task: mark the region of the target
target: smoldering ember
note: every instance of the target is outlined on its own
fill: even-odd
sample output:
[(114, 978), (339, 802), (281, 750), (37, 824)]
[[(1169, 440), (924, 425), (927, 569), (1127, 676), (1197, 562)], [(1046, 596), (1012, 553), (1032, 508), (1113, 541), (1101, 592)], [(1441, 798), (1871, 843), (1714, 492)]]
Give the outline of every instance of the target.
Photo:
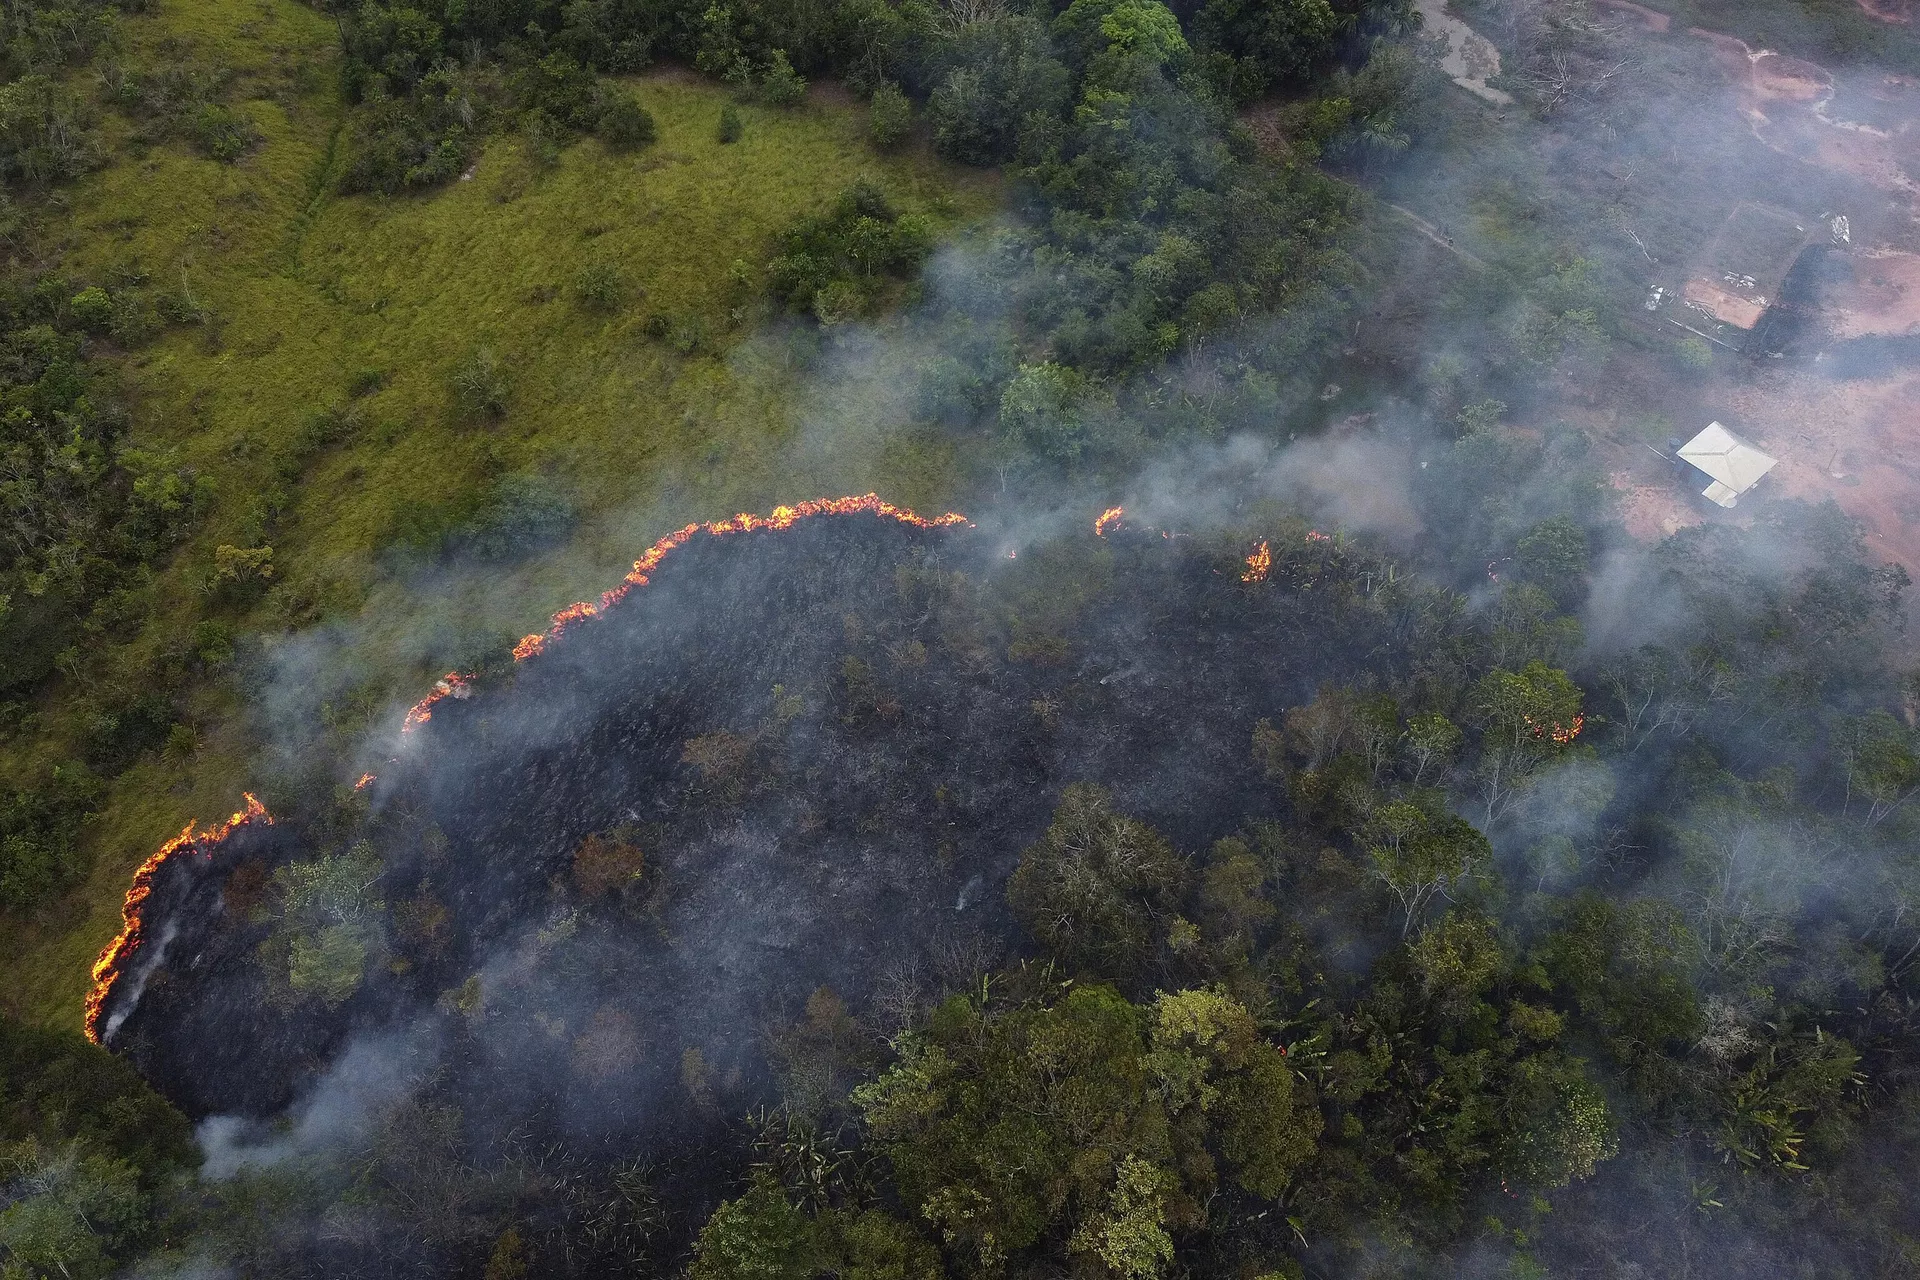
[(1920, 571), (1920, 10), (1881, 0), (9, 0), (0, 29), (0, 1280), (655, 1277), (665, 1280), (1283, 1280), (1920, 1275), (1920, 662), (1911, 574)]

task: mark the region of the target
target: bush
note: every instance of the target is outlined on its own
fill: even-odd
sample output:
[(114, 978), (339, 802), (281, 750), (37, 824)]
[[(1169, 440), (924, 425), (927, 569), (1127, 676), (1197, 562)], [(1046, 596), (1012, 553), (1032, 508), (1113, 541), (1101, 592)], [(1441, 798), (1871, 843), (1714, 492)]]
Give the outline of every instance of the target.
[(907, 136), (912, 127), (912, 104), (903, 91), (891, 82), (884, 82), (875, 90), (869, 105), (869, 136), (874, 146), (883, 150), (891, 149)]
[(572, 526), (576, 518), (575, 505), (545, 477), (525, 473), (505, 476), (495, 483), (481, 512), (453, 534), (451, 545), (485, 560), (502, 561), (523, 556), (559, 540)]
[(627, 286), (623, 275), (617, 267), (609, 263), (588, 265), (576, 278), (574, 292), (581, 305), (591, 310), (609, 312), (617, 311), (624, 301), (627, 293)]
[(757, 97), (767, 105), (780, 109), (789, 109), (797, 105), (804, 99), (807, 83), (793, 68), (785, 51), (776, 49), (772, 55), (771, 64), (757, 91)]
[(800, 219), (781, 237), (781, 253), (767, 268), (773, 294), (795, 312), (811, 312), (828, 324), (866, 312), (891, 282), (914, 276), (932, 246), (932, 228), (923, 216), (898, 214), (879, 187), (863, 179), (845, 190), (826, 213)]
[(106, 332), (111, 325), (114, 317), (114, 306), (112, 298), (105, 289), (94, 286), (81, 291), (70, 300), (69, 307), (75, 322), (87, 332), (98, 334)]
[(190, 135), (195, 145), (210, 158), (223, 163), (234, 163), (260, 143), (264, 137), (250, 117), (225, 106), (208, 103), (195, 114), (190, 127)]
[(603, 141), (616, 150), (635, 150), (651, 144), (657, 139), (657, 127), (653, 117), (631, 93), (617, 92), (610, 95), (604, 102), (595, 131)]
[(505, 416), (509, 389), (507, 374), (490, 348), (476, 347), (456, 368), (449, 379), (456, 406), (461, 416), (469, 419), (483, 417), (501, 418)]
[(265, 545), (248, 548), (222, 543), (215, 548), (214, 560), (206, 580), (207, 591), (216, 597), (233, 602), (243, 602), (255, 598), (264, 590), (274, 576), (272, 547)]
[(349, 141), (349, 160), (341, 184), (346, 192), (376, 192), (389, 195), (451, 181), (466, 168), (475, 133), (457, 86), (450, 81), (442, 84), (437, 73), (428, 78), (427, 89), (416, 99), (378, 98), (363, 108)]
[(76, 842), (79, 829), (101, 797), (100, 783), (84, 765), (72, 763), (56, 766), (45, 782), (0, 796), (0, 906), (15, 910), (27, 909), (74, 882), (83, 869)]
[(729, 144), (739, 141), (743, 134), (743, 122), (737, 108), (731, 104), (726, 104), (722, 109), (719, 119), (717, 134), (718, 141), (723, 144)]
[(1160, 922), (1170, 917), (1186, 877), (1186, 866), (1165, 839), (1146, 824), (1112, 813), (1110, 795), (1098, 786), (1075, 784), (1067, 787), (1048, 831), (1025, 851), (1007, 889), (1008, 903), (1026, 929), (1066, 966), (1123, 978), (1132, 976), (1153, 952)]

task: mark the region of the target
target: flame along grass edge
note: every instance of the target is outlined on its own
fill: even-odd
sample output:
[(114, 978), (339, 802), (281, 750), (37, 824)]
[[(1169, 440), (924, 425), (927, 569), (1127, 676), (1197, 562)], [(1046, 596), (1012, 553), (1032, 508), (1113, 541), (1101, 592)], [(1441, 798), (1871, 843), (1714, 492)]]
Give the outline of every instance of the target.
[[(964, 515), (952, 512), (928, 518), (870, 493), (864, 495), (810, 500), (776, 507), (766, 516), (742, 513), (723, 521), (689, 524), (660, 538), (645, 551), (618, 585), (603, 593), (597, 602), (579, 601), (553, 614), (548, 629), (525, 636), (512, 649), (516, 663), (543, 654), (572, 627), (608, 611), (635, 589), (646, 585), (668, 555), (700, 535), (717, 536), (765, 530), (784, 530), (805, 519), (822, 515), (840, 516), (869, 513), (920, 528), (942, 528), (970, 524)], [(400, 731), (406, 735), (431, 719), (435, 705), (449, 696), (460, 699), (470, 696), (469, 678), (452, 671), (438, 680), (430, 693), (408, 709)]]
[[(944, 528), (971, 524), (964, 515), (952, 512), (929, 518), (870, 494), (813, 500), (775, 507), (767, 516), (743, 513), (722, 521), (690, 524), (660, 538), (645, 551), (622, 581), (594, 602), (578, 602), (554, 614), (546, 631), (525, 636), (512, 651), (517, 663), (541, 653), (573, 626), (606, 611), (635, 589), (646, 585), (667, 555), (702, 534), (715, 536), (763, 530), (783, 530), (811, 516), (869, 513), (920, 528)], [(106, 1003), (125, 968), (144, 943), (144, 909), (160, 867), (184, 852), (211, 850), (249, 821), (274, 822), (270, 812), (252, 793), (245, 793), (246, 806), (220, 825), (200, 832), (194, 820), (139, 864), (123, 901), (121, 929), (95, 959), (84, 1012), (84, 1031), (89, 1039), (99, 1044)], [(437, 682), (432, 692), (409, 709), (402, 727), (403, 734), (430, 720), (434, 704), (447, 697), (469, 697), (469, 680), (458, 673), (450, 673)], [(363, 790), (376, 779), (366, 772), (355, 782), (355, 791)]]
[(101, 1042), (100, 1025), (104, 1016), (106, 1002), (126, 965), (144, 943), (144, 907), (161, 866), (184, 852), (207, 851), (225, 841), (235, 831), (255, 819), (271, 825), (274, 818), (252, 793), (244, 793), (245, 807), (231, 815), (228, 820), (205, 831), (196, 831), (196, 821), (189, 821), (182, 831), (148, 856), (136, 870), (122, 904), (122, 928), (100, 953), (91, 970), (91, 985), (85, 1002), (84, 1029), (87, 1038), (97, 1044)]

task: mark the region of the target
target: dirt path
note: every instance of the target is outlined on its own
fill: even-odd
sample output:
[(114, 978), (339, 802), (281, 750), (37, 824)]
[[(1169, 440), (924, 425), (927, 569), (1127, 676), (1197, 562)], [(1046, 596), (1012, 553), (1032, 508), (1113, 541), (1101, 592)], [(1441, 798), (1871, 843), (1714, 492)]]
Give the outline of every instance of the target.
[(1406, 218), (1425, 237), (1480, 270), (1487, 270), (1489, 264), (1461, 248), (1441, 229), (1404, 207), (1388, 202), (1387, 207)]

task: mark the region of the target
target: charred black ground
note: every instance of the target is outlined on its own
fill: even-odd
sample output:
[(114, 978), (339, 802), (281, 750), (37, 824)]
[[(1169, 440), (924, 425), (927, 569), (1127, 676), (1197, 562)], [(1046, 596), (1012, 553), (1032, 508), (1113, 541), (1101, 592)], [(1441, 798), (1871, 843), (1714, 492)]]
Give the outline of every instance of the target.
[[(188, 1114), (272, 1115), (312, 1086), (351, 1038), (426, 1026), (434, 1046), (421, 1070), (496, 1144), (530, 1124), (644, 1157), (718, 1128), (721, 1116), (775, 1100), (766, 1036), (823, 986), (863, 1011), (879, 983), (970, 973), (1016, 944), (1003, 892), (1021, 851), (1044, 828), (1065, 784), (1094, 778), (1186, 848), (1202, 847), (1274, 803), (1247, 746), (1256, 721), (1309, 699), (1320, 682), (1396, 666), (1390, 591), (1355, 593), (1340, 545), (1295, 536), (1264, 583), (1243, 583), (1245, 547), (1139, 531), (1071, 537), (1023, 563), (975, 531), (919, 531), (861, 515), (691, 545), (672, 557), (649, 588), (466, 701), (444, 700), (347, 820), (299, 816), (245, 828), (208, 859), (183, 861), (157, 887), (146, 928), (166, 945), (136, 1002), (116, 991), (113, 1045)], [(383, 936), (358, 990), (331, 1010), (270, 977), (275, 915), (258, 905), (272, 869), (362, 845), (378, 851)], [(647, 868), (630, 890), (589, 901), (570, 870), (583, 841), (613, 833), (643, 850)], [(686, 1105), (689, 1050), (715, 1085), (712, 1109)]]

